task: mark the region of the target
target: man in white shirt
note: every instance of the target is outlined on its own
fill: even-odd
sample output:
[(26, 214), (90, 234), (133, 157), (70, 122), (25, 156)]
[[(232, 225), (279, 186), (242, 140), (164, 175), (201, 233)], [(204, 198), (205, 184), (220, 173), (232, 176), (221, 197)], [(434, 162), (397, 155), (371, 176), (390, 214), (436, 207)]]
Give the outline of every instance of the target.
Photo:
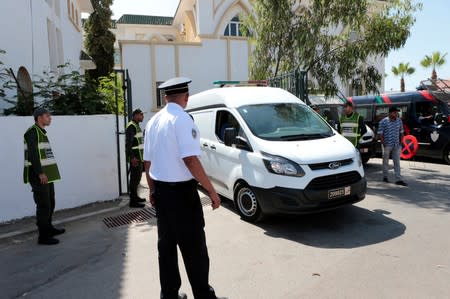
[(191, 117), (184, 110), (187, 104), (189, 95), (188, 84), (192, 81), (187, 78), (175, 78), (165, 82), (159, 87), (165, 91), (167, 105), (150, 120), (145, 128), (144, 153), (144, 164), (146, 176), (150, 191), (150, 201), (156, 208), (157, 215), (158, 235), (159, 267), (162, 299), (188, 298), (185, 294), (178, 294), (181, 284), (177, 256), (177, 244), (181, 251), (190, 283), (195, 297), (203, 299), (217, 298), (213, 289), (209, 284), (209, 260), (205, 237), (203, 211), (197, 189), (198, 182), (207, 191), (212, 202), (213, 210), (220, 207), (220, 199), (205, 172), (198, 157), (201, 155), (199, 136), (199, 132)]

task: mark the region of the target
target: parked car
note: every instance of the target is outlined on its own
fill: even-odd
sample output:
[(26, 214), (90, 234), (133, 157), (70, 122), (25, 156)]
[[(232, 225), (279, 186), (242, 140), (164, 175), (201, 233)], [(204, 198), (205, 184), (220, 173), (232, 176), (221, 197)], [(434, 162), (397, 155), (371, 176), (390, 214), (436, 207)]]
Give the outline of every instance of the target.
[[(417, 156), (442, 159), (448, 164), (450, 164), (450, 116), (448, 103), (440, 100), (425, 90), (391, 94), (375, 96), (359, 96), (347, 98), (356, 105), (358, 112), (364, 109), (368, 110), (364, 119), (367, 125), (371, 127), (376, 132), (380, 121), (388, 115), (389, 106), (395, 105), (401, 110), (400, 115), (403, 122), (406, 136), (410, 134), (417, 138), (419, 146)], [(381, 153), (381, 147), (378, 143), (377, 151)]]
[(257, 221), (267, 214), (297, 214), (317, 212), (332, 209), (357, 202), (365, 198), (366, 190), (366, 181), (360, 154), (349, 141), (333, 130), (329, 124), (309, 107), (292, 94), (282, 89), (267, 87), (223, 87), (209, 90), (190, 97), (187, 108), (200, 130), (202, 151), (201, 161), (214, 186), (219, 194), (234, 201), (239, 214), (245, 221)]

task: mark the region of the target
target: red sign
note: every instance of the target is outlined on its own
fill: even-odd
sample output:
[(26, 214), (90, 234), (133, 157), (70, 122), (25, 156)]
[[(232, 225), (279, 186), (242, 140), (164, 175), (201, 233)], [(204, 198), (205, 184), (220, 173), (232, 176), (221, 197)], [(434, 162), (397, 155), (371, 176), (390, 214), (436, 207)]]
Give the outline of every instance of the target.
[(412, 135), (407, 135), (403, 137), (402, 143), (401, 158), (404, 159), (410, 159), (415, 156), (419, 147), (417, 139)]

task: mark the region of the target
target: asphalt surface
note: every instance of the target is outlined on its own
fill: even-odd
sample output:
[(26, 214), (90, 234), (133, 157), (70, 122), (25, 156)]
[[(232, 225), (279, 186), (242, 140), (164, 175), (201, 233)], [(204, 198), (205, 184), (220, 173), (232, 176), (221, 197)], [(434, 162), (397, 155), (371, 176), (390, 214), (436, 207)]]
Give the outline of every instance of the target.
[[(419, 162), (402, 162), (402, 170), (409, 187), (402, 187), (381, 182), (381, 160), (373, 159), (367, 167), (368, 194), (365, 200), (355, 205), (320, 214), (297, 217), (272, 217), (256, 225), (243, 222), (234, 211), (232, 203), (225, 201), (221, 209), (214, 211), (205, 206), (206, 231), (211, 263), (210, 280), (218, 295), (233, 299), (276, 298), (450, 298), (450, 166)], [(0, 298), (152, 298), (159, 299), (159, 285), (156, 244), (157, 240), (155, 219), (129, 226), (108, 229), (101, 220), (111, 214), (97, 216), (67, 224), (67, 233), (60, 238), (61, 244), (53, 247), (37, 246), (35, 233), (0, 241)], [(183, 283), (182, 290), (193, 298), (184, 269), (181, 265)], [(114, 214), (125, 214), (129, 209), (122, 209)]]

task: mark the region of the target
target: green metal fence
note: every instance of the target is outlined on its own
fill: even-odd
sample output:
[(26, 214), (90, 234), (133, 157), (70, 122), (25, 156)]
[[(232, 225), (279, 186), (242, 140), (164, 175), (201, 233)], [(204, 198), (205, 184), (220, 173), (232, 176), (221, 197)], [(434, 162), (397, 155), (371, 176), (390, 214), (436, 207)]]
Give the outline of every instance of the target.
[(306, 71), (295, 70), (295, 71), (288, 72), (272, 78), (268, 79), (268, 84), (272, 87), (276, 87), (284, 89), (288, 91), (296, 96), (309, 105), (308, 94), (308, 77)]

